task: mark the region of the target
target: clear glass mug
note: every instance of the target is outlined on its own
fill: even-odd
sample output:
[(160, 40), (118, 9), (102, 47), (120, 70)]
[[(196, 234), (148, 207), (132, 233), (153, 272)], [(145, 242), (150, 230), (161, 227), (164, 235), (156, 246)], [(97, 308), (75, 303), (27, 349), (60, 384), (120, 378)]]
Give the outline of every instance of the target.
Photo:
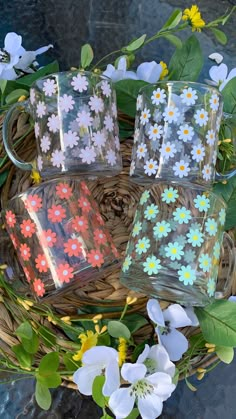
[(13, 105), (6, 115), (3, 126), (3, 141), (8, 155), (14, 164), (22, 170), (32, 170), (32, 163), (26, 162), (19, 158), (14, 150), (11, 138), (11, 132), (12, 118), (16, 110), (29, 112), (33, 117), (37, 149), (37, 166), (42, 178), (49, 178), (64, 174), (74, 174), (88, 177), (111, 176), (118, 174), (122, 169), (122, 158), (120, 152), (119, 132), (117, 118), (116, 96), (115, 91), (109, 79), (90, 72), (70, 71), (50, 75), (36, 81), (30, 91), (30, 99), (26, 102)]
[(54, 293), (69, 287), (81, 287), (89, 281), (94, 281), (115, 267), (119, 266), (119, 255), (109, 233), (106, 228), (95, 201), (85, 183), (76, 179), (62, 178), (47, 181), (12, 198), (3, 212), (4, 221), (29, 285), (36, 297), (50, 298)]
[(218, 179), (231, 177), (236, 173), (235, 169), (222, 176), (214, 172), (217, 158), (218, 138), (222, 114), (222, 98), (217, 89), (203, 84), (180, 81), (168, 81), (145, 86), (141, 89), (137, 99), (135, 129), (130, 175), (133, 181), (146, 184), (161, 181), (166, 181), (186, 183), (195, 183), (210, 188), (215, 179), (215, 175)]
[[(136, 213), (122, 268), (121, 281), (127, 287), (164, 300), (176, 302), (181, 304), (203, 306), (208, 303), (215, 295), (216, 285), (219, 266), (220, 252), (223, 238), (226, 210), (226, 204), (218, 196), (195, 185), (184, 186), (159, 183), (144, 191), (141, 197)], [(232, 272), (231, 266), (228, 272)]]

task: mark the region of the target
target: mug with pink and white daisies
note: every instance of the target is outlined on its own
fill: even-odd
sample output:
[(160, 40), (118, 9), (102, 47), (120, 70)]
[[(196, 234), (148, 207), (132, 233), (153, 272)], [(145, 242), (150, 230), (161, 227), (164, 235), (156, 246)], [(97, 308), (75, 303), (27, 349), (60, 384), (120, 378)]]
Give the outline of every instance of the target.
[(42, 178), (49, 178), (64, 174), (80, 175), (85, 177), (110, 176), (118, 174), (122, 169), (122, 160), (120, 152), (119, 132), (118, 128), (116, 98), (115, 91), (109, 79), (90, 72), (68, 71), (53, 74), (37, 80), (30, 91), (30, 99), (24, 103), (14, 105), (9, 111), (6, 116), (3, 129), (4, 143), (7, 152), (14, 164), (24, 170), (32, 170), (32, 164), (23, 161), (16, 155), (10, 142), (11, 134), (10, 130), (12, 118), (15, 108), (26, 110), (31, 114), (34, 121), (34, 125), (37, 149), (37, 167)]
[(157, 181), (165, 181), (195, 183), (208, 187), (213, 184), (215, 177), (215, 166), (217, 157), (218, 137), (222, 114), (222, 98), (217, 89), (203, 84), (180, 81), (165, 81), (147, 85), (141, 89), (137, 99), (135, 129), (130, 175), (134, 181), (141, 183), (150, 183)]

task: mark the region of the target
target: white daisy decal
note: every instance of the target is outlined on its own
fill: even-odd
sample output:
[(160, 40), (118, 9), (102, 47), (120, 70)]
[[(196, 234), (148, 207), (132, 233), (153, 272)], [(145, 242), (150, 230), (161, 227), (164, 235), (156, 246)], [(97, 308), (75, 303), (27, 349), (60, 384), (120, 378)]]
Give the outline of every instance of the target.
[(106, 158), (109, 164), (112, 166), (116, 164), (116, 155), (114, 151), (113, 150), (109, 150), (106, 154)]
[(115, 136), (114, 140), (115, 142), (115, 146), (118, 151), (120, 150), (120, 140), (118, 136)]
[(47, 110), (45, 103), (43, 101), (39, 101), (36, 108), (36, 112), (38, 117), (41, 118), (46, 114), (46, 110)]
[(81, 93), (84, 91), (86, 91), (88, 87), (88, 82), (85, 76), (82, 76), (81, 74), (77, 74), (79, 75), (73, 77), (72, 80), (71, 85), (72, 85), (74, 90), (77, 91), (79, 91)]
[(163, 133), (163, 127), (161, 125), (155, 124), (153, 126), (152, 124), (148, 132), (149, 139), (150, 138), (152, 140), (160, 139)]
[(177, 122), (180, 116), (180, 113), (176, 107), (172, 106), (167, 106), (163, 114), (164, 120), (169, 123), (176, 122)]
[(103, 81), (101, 85), (102, 93), (103, 91), (104, 96), (109, 97), (110, 97), (111, 93), (111, 89), (110, 85), (107, 81)]
[(51, 141), (49, 135), (45, 135), (41, 138), (40, 143), (40, 145), (43, 152), (47, 152), (50, 148), (50, 145)]
[(178, 131), (177, 132), (179, 139), (183, 141), (184, 142), (191, 141), (194, 135), (194, 129), (190, 125), (186, 124), (180, 126)]
[(151, 96), (151, 100), (154, 105), (158, 105), (162, 103), (165, 103), (166, 99), (166, 94), (164, 89), (157, 88), (157, 89), (153, 91), (153, 95)]
[(207, 145), (208, 144), (211, 146), (213, 146), (216, 140), (215, 134), (214, 130), (208, 130), (206, 137), (207, 141)]
[(30, 91), (30, 101), (32, 105), (35, 103), (36, 98), (35, 89), (31, 88)]
[(152, 159), (148, 160), (147, 159), (145, 166), (144, 164), (144, 169), (146, 175), (150, 176), (157, 173), (158, 167), (157, 161), (156, 161)]
[(213, 111), (217, 111), (219, 107), (219, 96), (217, 94), (213, 94), (210, 99), (209, 104), (210, 102), (210, 106)]
[(90, 127), (92, 125), (93, 119), (91, 116), (90, 112), (85, 112), (87, 111), (83, 110), (82, 111), (77, 113), (77, 117), (76, 120), (78, 123), (79, 127), (86, 128)]
[(73, 148), (74, 146), (78, 144), (79, 138), (76, 132), (70, 130), (66, 133), (64, 133), (64, 143), (65, 147)]
[(137, 98), (136, 104), (136, 108), (137, 110), (141, 110), (142, 104), (142, 95), (138, 95)]
[(100, 131), (94, 132), (92, 139), (92, 142), (93, 140), (95, 146), (100, 147), (104, 146), (106, 142), (107, 137), (106, 132), (106, 131), (102, 130), (104, 131)]
[(106, 129), (110, 132), (112, 132), (114, 128), (114, 123), (112, 117), (110, 115), (106, 115), (104, 119), (104, 125)]
[(36, 121), (34, 125), (35, 136), (36, 138), (39, 137), (40, 130), (39, 125), (38, 121), (37, 123)]
[(115, 102), (112, 104), (112, 116), (113, 114), (114, 118), (117, 118), (117, 114), (118, 114), (117, 110), (117, 106)]
[(39, 171), (41, 171), (43, 166), (43, 161), (41, 156), (38, 156), (37, 161), (37, 166)]
[(63, 111), (67, 113), (71, 110), (72, 110), (75, 103), (75, 102), (72, 96), (70, 95), (65, 94), (59, 98), (59, 104), (61, 111)]
[(59, 116), (54, 114), (52, 114), (51, 117), (48, 118), (48, 122), (47, 125), (50, 131), (54, 133), (55, 133), (60, 130), (60, 125)]
[(161, 152), (161, 156), (164, 157), (165, 160), (168, 160), (170, 158), (174, 157), (174, 156), (177, 151), (174, 143), (167, 142), (162, 144)]
[(134, 145), (137, 141), (138, 142), (140, 131), (140, 129), (138, 128), (136, 128), (134, 134), (134, 139), (133, 137)]
[(104, 103), (102, 99), (96, 95), (95, 95), (91, 97), (90, 98), (89, 105), (92, 111), (94, 111), (96, 113), (102, 112), (104, 109)]
[(131, 177), (134, 173), (135, 169), (135, 163), (132, 159), (130, 167), (130, 175)]
[(198, 97), (197, 94), (196, 90), (195, 90), (190, 87), (185, 89), (184, 89), (182, 94), (180, 96), (183, 103), (188, 106), (193, 105), (194, 105)]
[(206, 181), (210, 180), (212, 172), (212, 169), (210, 165), (208, 164), (204, 166), (202, 172), (203, 177)]
[(52, 165), (58, 167), (58, 168), (64, 164), (65, 156), (62, 150), (60, 150), (56, 149), (53, 153), (52, 151), (52, 155), (51, 159)]
[(189, 163), (184, 160), (180, 160), (179, 162), (176, 162), (173, 168), (175, 176), (179, 176), (177, 177), (182, 178), (188, 176), (189, 170), (190, 172)]
[(83, 164), (84, 163), (90, 164), (94, 162), (96, 158), (96, 154), (94, 150), (94, 147), (88, 147), (88, 146), (83, 149), (81, 149), (79, 156), (82, 160)]
[(202, 108), (202, 109), (196, 111), (196, 113), (194, 115), (195, 122), (200, 126), (201, 126), (201, 127), (206, 125), (209, 118), (208, 116), (208, 112)]
[(200, 143), (194, 146), (193, 147), (191, 152), (192, 156), (192, 159), (198, 162), (202, 161), (204, 158), (205, 154), (205, 150), (204, 146)]
[(150, 116), (151, 116), (150, 111), (150, 110), (145, 107), (145, 109), (141, 112), (140, 121), (142, 125), (144, 125), (149, 122)]
[(143, 158), (145, 155), (147, 151), (147, 147), (145, 143), (142, 143), (138, 146), (137, 151), (137, 155), (139, 159)]
[(46, 95), (50, 97), (54, 94), (55, 94), (57, 89), (57, 85), (54, 79), (47, 79), (43, 84), (43, 90), (45, 94)]

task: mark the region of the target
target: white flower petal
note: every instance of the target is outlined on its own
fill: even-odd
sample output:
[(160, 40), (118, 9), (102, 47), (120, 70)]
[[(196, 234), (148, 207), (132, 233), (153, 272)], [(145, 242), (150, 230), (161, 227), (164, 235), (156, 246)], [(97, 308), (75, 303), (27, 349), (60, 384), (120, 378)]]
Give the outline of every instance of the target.
[(102, 364), (106, 365), (112, 360), (118, 360), (118, 352), (114, 349), (109, 347), (103, 346), (95, 346), (97, 347), (93, 347), (85, 352), (82, 359), (83, 364), (91, 365), (94, 364)]
[(160, 77), (162, 70), (162, 66), (154, 61), (150, 62), (145, 62), (139, 65), (136, 72), (138, 80), (143, 80), (150, 83), (154, 83), (158, 81)]
[(192, 324), (191, 320), (190, 319), (187, 315), (184, 309), (178, 304), (171, 304), (167, 309), (163, 311), (163, 314), (165, 322), (169, 322), (171, 327), (175, 328), (188, 326)]
[(117, 68), (117, 70), (120, 70), (125, 72), (127, 68), (127, 62), (125, 57), (123, 55), (119, 60)]
[(13, 55), (18, 55), (18, 50), (20, 49), (22, 41), (22, 37), (13, 32), (11, 32), (6, 35), (4, 43), (4, 49), (9, 53)]
[(16, 72), (12, 69), (6, 69), (8, 70), (3, 70), (1, 73), (1, 79), (8, 80), (14, 80), (18, 77), (17, 76)]
[(169, 355), (171, 361), (177, 361), (181, 358), (183, 354), (188, 348), (188, 341), (184, 335), (180, 332), (174, 329), (170, 329), (172, 330), (167, 334), (165, 334), (161, 335), (161, 340), (163, 345), (166, 349)]
[(144, 363), (144, 361), (145, 361), (147, 357), (149, 357), (150, 348), (149, 345), (145, 344), (145, 347), (143, 351), (139, 356), (140, 357), (138, 357), (136, 362), (139, 363)]
[(155, 323), (163, 327), (165, 326), (163, 314), (160, 306), (157, 300), (153, 299), (149, 299), (147, 303), (147, 310), (149, 318)]
[(236, 296), (230, 296), (228, 299), (229, 301), (236, 302)]
[(142, 379), (145, 375), (147, 370), (146, 366), (144, 364), (140, 364), (136, 363), (134, 364), (128, 363), (124, 363), (121, 369), (121, 374), (125, 381), (127, 381), (131, 383), (133, 383), (138, 380)]
[(223, 81), (226, 79), (228, 71), (228, 68), (226, 64), (223, 63), (218, 66), (212, 66), (209, 71), (209, 74), (212, 80), (218, 83), (221, 81)]
[(111, 410), (112, 410), (116, 417), (116, 419), (119, 419), (126, 418), (129, 414), (133, 408), (135, 400), (135, 395), (130, 396), (130, 388), (121, 388), (112, 393), (109, 400), (109, 406)]
[(113, 392), (119, 388), (120, 384), (120, 378), (118, 362), (117, 362), (113, 360), (107, 365), (105, 372), (105, 381), (102, 392), (103, 392), (104, 396), (110, 396)]
[(235, 68), (231, 70), (228, 76), (225, 80), (220, 86), (219, 90), (222, 91), (223, 89), (226, 85), (232, 78), (236, 77), (236, 68)]
[(148, 357), (149, 358), (155, 360), (157, 363), (157, 372), (163, 372), (173, 377), (175, 373), (175, 366), (170, 360), (168, 353), (164, 347), (164, 346), (160, 345), (155, 345), (151, 347)]
[(103, 75), (109, 78), (111, 78), (112, 74), (115, 70), (115, 67), (113, 65), (109, 64), (108, 64), (106, 69), (103, 73)]
[(102, 374), (102, 367), (99, 365), (94, 365), (85, 366), (80, 368), (75, 372), (73, 376), (73, 380), (77, 385), (80, 392), (85, 395), (92, 395), (92, 388), (93, 382), (96, 376), (98, 376)]
[(53, 48), (53, 45), (51, 44), (48, 45), (43, 47), (38, 48), (35, 52), (36, 57), (38, 55), (40, 55), (44, 53), (50, 49), (51, 48)]
[(195, 313), (193, 308), (191, 307), (185, 307), (185, 309), (184, 309), (187, 315), (191, 321), (192, 323), (191, 325), (195, 327), (198, 326), (199, 326), (199, 322), (197, 317)]
[(149, 395), (145, 395), (145, 397), (141, 398), (138, 399), (138, 403), (137, 403), (140, 414), (142, 418), (143, 419), (154, 419), (158, 417), (161, 413), (163, 408), (163, 404), (161, 400), (157, 395), (153, 394)]
[(208, 58), (214, 61), (218, 64), (220, 64), (223, 60), (223, 56), (221, 54), (217, 53), (214, 53), (210, 54)]
[(176, 386), (172, 383), (172, 381), (171, 377), (167, 374), (161, 372), (157, 372), (147, 377), (147, 381), (151, 383), (154, 387), (154, 391), (157, 396), (159, 396), (162, 401), (166, 400), (170, 397), (172, 392), (174, 391)]
[(32, 51), (26, 51), (15, 66), (17, 69), (26, 70), (34, 61), (36, 57), (35, 53)]

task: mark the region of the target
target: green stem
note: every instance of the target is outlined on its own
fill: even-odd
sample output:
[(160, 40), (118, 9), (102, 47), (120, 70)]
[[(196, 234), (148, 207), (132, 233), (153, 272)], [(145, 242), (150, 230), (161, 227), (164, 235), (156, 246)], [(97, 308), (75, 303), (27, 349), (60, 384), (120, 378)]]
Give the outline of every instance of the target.
[(98, 67), (101, 63), (111, 56), (115, 54), (117, 54), (121, 52), (121, 49), (113, 51), (106, 55), (102, 58), (92, 67), (92, 71)]

